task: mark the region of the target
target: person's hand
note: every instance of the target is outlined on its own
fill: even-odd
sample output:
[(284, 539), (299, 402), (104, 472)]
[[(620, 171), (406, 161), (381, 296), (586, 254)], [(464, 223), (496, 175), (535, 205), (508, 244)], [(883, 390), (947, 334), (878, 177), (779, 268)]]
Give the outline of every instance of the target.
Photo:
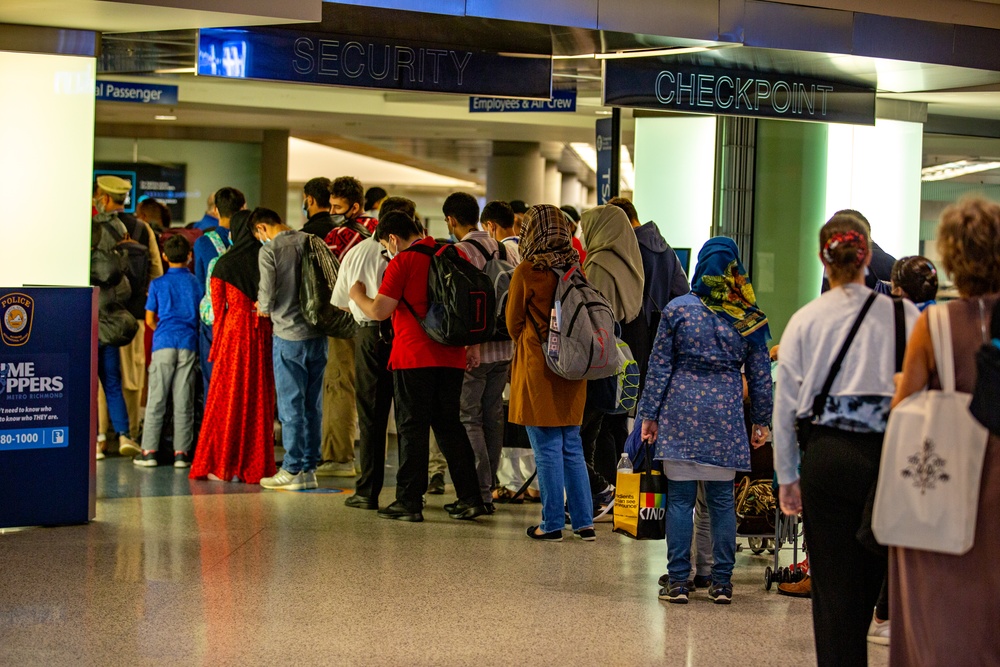
[(773, 362), (778, 360), (779, 353), (779, 349), (780, 345), (776, 344), (770, 349), (769, 354), (770, 360)]
[(367, 291), (366, 287), (364, 283), (360, 281), (356, 281), (351, 287), (349, 291), (349, 295), (353, 300), (357, 301), (359, 297), (363, 296), (367, 296)]
[(481, 362), (480, 345), (472, 345), (466, 347), (467, 370), (470, 371), (480, 366)]
[(641, 437), (643, 441), (651, 444), (656, 442), (658, 431), (658, 423), (654, 420), (642, 420)]
[(768, 426), (764, 425), (754, 425), (752, 429), (751, 445), (755, 450), (765, 445), (770, 434), (770, 430)]
[(894, 385), (894, 393), (898, 392), (901, 382), (903, 378), (903, 373), (901, 372), (899, 373), (895, 373), (893, 377)]
[(800, 485), (798, 480), (792, 483), (780, 485), (779, 492), (779, 501), (781, 510), (785, 515), (792, 516), (798, 515), (802, 510), (802, 505)]

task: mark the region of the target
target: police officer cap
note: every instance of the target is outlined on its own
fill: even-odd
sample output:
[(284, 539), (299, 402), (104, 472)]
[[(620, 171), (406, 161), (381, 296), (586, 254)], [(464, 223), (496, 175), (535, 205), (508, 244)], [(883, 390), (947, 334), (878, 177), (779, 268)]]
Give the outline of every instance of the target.
[(117, 195), (126, 194), (131, 190), (132, 185), (130, 181), (113, 175), (104, 175), (97, 178), (97, 186), (103, 191), (109, 194)]

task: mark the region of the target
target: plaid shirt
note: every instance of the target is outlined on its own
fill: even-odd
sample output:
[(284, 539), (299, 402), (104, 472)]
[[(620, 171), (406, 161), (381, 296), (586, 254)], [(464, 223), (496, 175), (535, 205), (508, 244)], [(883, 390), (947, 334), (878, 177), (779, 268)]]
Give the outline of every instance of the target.
[[(337, 258), (340, 263), (348, 251), (369, 236), (374, 233), (378, 222), (376, 218), (366, 217), (360, 217), (339, 227), (334, 228), (325, 238), (325, 242)], [(356, 223), (368, 231), (368, 235), (363, 235), (356, 229), (356, 225), (351, 223)]]

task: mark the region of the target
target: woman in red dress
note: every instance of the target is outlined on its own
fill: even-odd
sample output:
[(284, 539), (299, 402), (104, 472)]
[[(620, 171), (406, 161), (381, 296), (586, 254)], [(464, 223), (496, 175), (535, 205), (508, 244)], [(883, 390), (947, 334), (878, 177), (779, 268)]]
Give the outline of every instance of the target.
[(258, 257), (260, 244), (253, 234), (249, 211), (239, 211), (231, 220), (232, 247), (216, 261), (210, 282), (215, 319), (211, 355), (214, 366), (202, 425), (190, 475), (192, 479), (238, 480), (250, 484), (258, 484), (262, 477), (273, 476), (276, 472), (274, 448), (275, 389), (272, 360), (272, 332), (270, 320), (258, 317), (255, 308), (259, 280)]

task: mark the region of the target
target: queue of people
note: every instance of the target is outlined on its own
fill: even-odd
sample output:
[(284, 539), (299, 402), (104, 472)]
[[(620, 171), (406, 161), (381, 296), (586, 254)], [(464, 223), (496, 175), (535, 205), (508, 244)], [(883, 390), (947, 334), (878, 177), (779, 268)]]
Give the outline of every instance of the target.
[[(160, 255), (151, 226), (141, 220), (129, 227), (117, 206), (128, 185), (102, 178), (95, 193), (94, 248), (107, 254), (128, 238), (146, 248), (147, 262), (169, 267), (142, 275), (138, 247), (120, 282), (102, 281), (102, 333), (99, 373), (121, 452), (141, 466), (156, 466), (168, 404), (172, 404), (175, 467), (190, 467), (191, 478), (260, 484), (268, 489), (316, 489), (318, 475), (355, 476), (355, 423), (359, 478), (345, 505), (404, 522), (423, 522), (424, 495), (444, 486), (430, 467), (435, 442), (454, 483), (456, 500), (444, 508), (453, 520), (476, 520), (520, 493), (534, 473), (542, 520), (525, 531), (530, 540), (560, 543), (567, 522), (578, 539), (595, 541), (595, 523), (614, 512), (615, 468), (630, 430), (629, 417), (607, 395), (607, 382), (562, 377), (549, 362), (559, 306), (553, 302), (559, 278), (578, 270), (613, 312), (615, 334), (635, 355), (642, 377), (635, 420), (666, 480), (667, 573), (660, 579), (659, 599), (683, 605), (701, 587), (716, 604), (732, 603), (736, 545), (735, 476), (750, 469), (751, 451), (772, 439), (780, 509), (803, 517), (815, 638), (820, 665), (867, 664), (867, 641), (890, 644), (892, 664), (941, 664), (958, 653), (1000, 662), (988, 632), (995, 585), (970, 593), (959, 579), (965, 572), (988, 570), (1000, 547), (991, 528), (1000, 494), (1000, 442), (992, 434), (984, 467), (975, 548), (960, 558), (878, 545), (870, 535), (871, 507), (890, 410), (904, 398), (937, 381), (927, 308), (947, 308), (952, 318), (957, 386), (967, 392), (975, 382), (975, 351), (990, 326), (1000, 290), (1000, 206), (983, 200), (964, 201), (945, 210), (939, 234), (943, 263), (961, 298), (937, 306), (938, 269), (924, 256), (894, 260), (871, 241), (871, 225), (857, 210), (838, 211), (820, 230), (817, 249), (825, 276), (823, 293), (794, 314), (769, 359), (770, 329), (733, 240), (718, 236), (701, 247), (691, 282), (655, 222), (642, 223), (632, 202), (622, 198), (583, 212), (521, 202), (489, 202), (482, 210), (472, 194), (453, 193), (441, 208), (452, 238), (445, 243), (428, 235), (413, 202), (348, 178), (309, 180), (303, 191), (304, 229), (296, 232), (274, 210), (248, 208), (236, 189), (222, 188), (208, 202), (217, 223), (192, 245), (183, 235), (168, 238)], [(444, 343), (428, 331), (433, 266), (451, 244), (457, 257), (495, 280), (501, 326), (484, 342), (466, 345)], [(357, 328), (352, 339), (329, 339), (304, 317), (299, 296), (310, 236), (323, 239), (339, 267), (330, 302), (351, 315)], [(141, 448), (124, 404), (120, 350), (131, 344), (122, 315), (144, 299), (142, 321), (152, 332), (148, 404)], [(383, 502), (387, 431), (394, 408), (400, 458), (393, 501)], [(197, 354), (205, 384), (203, 419), (195, 436), (194, 380)], [(697, 506), (705, 568), (693, 576), (691, 549)], [(285, 453), (280, 469), (275, 464), (275, 415)], [(521, 447), (507, 446), (517, 428), (527, 435)], [(959, 613), (966, 619), (959, 632), (949, 619)], [(777, 375), (772, 386), (771, 358), (777, 356)]]

